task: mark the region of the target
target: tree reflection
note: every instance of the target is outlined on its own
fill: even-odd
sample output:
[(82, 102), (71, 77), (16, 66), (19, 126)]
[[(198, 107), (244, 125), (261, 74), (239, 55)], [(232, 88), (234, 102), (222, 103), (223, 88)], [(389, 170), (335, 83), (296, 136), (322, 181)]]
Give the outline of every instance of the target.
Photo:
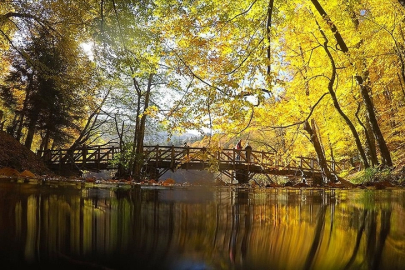
[(135, 187), (124, 190), (64, 187), (64, 192), (52, 192), (49, 187), (38, 187), (27, 192), (15, 186), (8, 186), (8, 191), (19, 195), (11, 199), (6, 196), (1, 199), (0, 218), (0, 240), (4, 243), (0, 250), (2, 256), (13, 267), (20, 261), (27, 265), (39, 266), (62, 262), (68, 266), (83, 265), (103, 266), (118, 269), (144, 268), (155, 269), (184, 269), (196, 266), (209, 269), (267, 269), (270, 265), (274, 269), (367, 269), (400, 268), (405, 261), (403, 246), (405, 236), (401, 221), (405, 215), (403, 193), (393, 196), (382, 193), (358, 191), (296, 190), (283, 189), (253, 190), (230, 188), (153, 188)]

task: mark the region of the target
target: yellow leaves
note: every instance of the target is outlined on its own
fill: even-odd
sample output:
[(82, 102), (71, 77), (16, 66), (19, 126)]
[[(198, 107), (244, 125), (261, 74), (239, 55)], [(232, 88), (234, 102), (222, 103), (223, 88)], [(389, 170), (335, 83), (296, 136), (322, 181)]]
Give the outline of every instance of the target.
[(140, 117), (143, 117), (141, 116), (146, 115), (150, 117), (154, 118), (158, 116), (159, 110), (157, 106), (149, 106)]
[[(175, 50), (170, 52), (170, 63), (182, 76), (188, 75), (194, 79), (184, 106), (188, 106), (188, 110), (179, 109), (171, 115), (185, 118), (188, 113), (196, 118), (184, 120), (181, 125), (191, 127), (191, 120), (205, 125), (210, 117), (210, 124), (221, 130), (234, 132), (243, 129), (250, 123), (251, 129), (256, 131), (263, 127), (292, 126), (308, 118), (316, 119), (323, 142), (331, 142), (330, 147), (340, 155), (356, 152), (350, 131), (336, 111), (329, 95), (322, 96), (328, 92), (332, 77), (332, 64), (337, 68), (333, 88), (342, 109), (354, 123), (360, 135), (364, 131), (355, 116), (360, 100), (359, 89), (352, 75), (368, 74), (368, 82), (378, 111), (387, 112), (388, 103), (398, 104), (401, 94), (400, 67), (403, 48), (403, 11), (398, 11), (398, 3), (392, 1), (319, 1), (329, 16), (322, 19), (310, 1), (295, 0), (275, 2), (270, 42), (267, 38), (266, 20), (268, 1), (240, 1), (237, 6), (227, 2), (198, 0), (179, 3), (175, 1), (167, 4), (160, 0), (158, 9), (165, 7), (167, 12), (155, 11), (168, 16), (161, 17), (162, 39), (166, 38)], [(305, 147), (308, 138), (295, 129), (284, 136), (291, 141), (297, 140), (295, 151), (311, 151)], [(349, 53), (343, 53), (330, 29), (332, 25), (336, 26), (349, 49)], [(275, 87), (274, 96), (260, 94), (254, 90), (262, 88), (269, 89)], [(255, 107), (242, 96), (250, 94), (261, 103)], [(385, 90), (394, 93), (391, 101), (381, 100)], [(333, 59), (332, 63), (323, 46), (326, 42)], [(381, 124), (386, 126), (388, 116), (380, 117)], [(364, 122), (364, 111), (361, 107), (359, 115)], [(271, 75), (267, 74), (267, 67), (271, 63)], [(266, 51), (270, 46), (270, 61)]]

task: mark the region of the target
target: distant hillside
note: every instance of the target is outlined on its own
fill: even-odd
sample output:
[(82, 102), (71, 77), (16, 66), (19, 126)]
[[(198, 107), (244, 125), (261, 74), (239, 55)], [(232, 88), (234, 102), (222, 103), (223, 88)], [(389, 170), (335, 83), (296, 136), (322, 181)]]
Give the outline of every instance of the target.
[(20, 144), (17, 140), (8, 134), (3, 131), (0, 131), (0, 168), (7, 167), (13, 168), (21, 172), (21, 171), (28, 170), (36, 174), (42, 175), (43, 174), (48, 174), (51, 172), (42, 161), (41, 159), (36, 156), (36, 154), (29, 150), (24, 146)]

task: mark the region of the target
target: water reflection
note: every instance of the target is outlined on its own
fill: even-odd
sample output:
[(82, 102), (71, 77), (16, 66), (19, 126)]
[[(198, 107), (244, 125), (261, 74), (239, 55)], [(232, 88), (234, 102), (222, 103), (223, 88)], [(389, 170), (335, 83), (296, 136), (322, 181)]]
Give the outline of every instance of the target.
[(111, 269), (404, 269), (405, 261), (405, 194), (404, 190), (338, 190), (252, 189), (193, 187), (149, 187), (115, 188), (95, 186), (85, 186), (81, 183), (49, 184), (12, 183), (3, 180), (0, 184), (0, 252), (2, 265), (7, 269), (25, 268), (92, 269), (106, 268)]

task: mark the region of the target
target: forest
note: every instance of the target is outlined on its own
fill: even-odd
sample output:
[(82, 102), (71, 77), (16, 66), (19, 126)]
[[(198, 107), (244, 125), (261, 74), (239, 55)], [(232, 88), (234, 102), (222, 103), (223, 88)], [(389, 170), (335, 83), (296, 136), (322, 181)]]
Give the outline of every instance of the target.
[[(405, 165), (405, 14), (405, 0), (293, 0), (289, 1), (271, 0), (212, 1), (197, 0), (4, 0), (0, 2), (0, 129), (8, 133), (33, 152), (62, 148), (75, 149), (83, 145), (117, 144), (121, 151), (120, 161), (124, 171), (133, 175), (139, 175), (144, 145), (162, 145), (183, 144), (182, 140), (172, 139), (191, 131), (200, 139), (192, 145), (208, 147), (232, 148), (240, 138), (256, 150), (273, 151), (287, 160), (299, 156), (316, 157), (321, 164), (331, 160), (348, 163), (358, 170), (388, 170)], [(325, 178), (331, 179), (330, 173), (326, 171)]]

